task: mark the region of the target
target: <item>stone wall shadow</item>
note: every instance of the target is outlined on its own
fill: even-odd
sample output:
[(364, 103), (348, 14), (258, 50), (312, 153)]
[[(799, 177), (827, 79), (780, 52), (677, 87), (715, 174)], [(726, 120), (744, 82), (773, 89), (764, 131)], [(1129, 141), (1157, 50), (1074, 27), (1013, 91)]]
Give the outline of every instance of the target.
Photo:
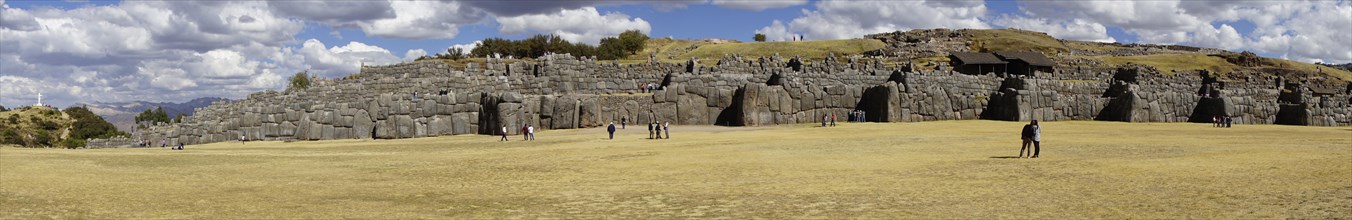
[(855, 106), (854, 110), (864, 111), (865, 120), (869, 122), (888, 122), (889, 114), (890, 110), (888, 104), (889, 99), (898, 97), (890, 97), (888, 88), (884, 86), (874, 86), (865, 90)]
[(731, 105), (725, 108), (720, 112), (715, 121), (715, 125), (724, 126), (745, 126), (745, 121), (742, 113), (743, 105), (742, 100), (744, 100), (745, 88), (739, 88), (734, 91)]

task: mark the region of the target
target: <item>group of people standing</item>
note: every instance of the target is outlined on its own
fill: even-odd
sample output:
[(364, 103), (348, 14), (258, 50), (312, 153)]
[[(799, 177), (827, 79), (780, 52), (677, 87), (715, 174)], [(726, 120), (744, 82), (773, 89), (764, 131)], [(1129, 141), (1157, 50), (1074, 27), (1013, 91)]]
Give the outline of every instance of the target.
[(865, 122), (866, 120), (866, 112), (861, 110), (853, 110), (848, 113), (848, 116), (851, 122)]
[[(536, 140), (534, 134), (535, 130), (534, 125), (524, 124), (520, 131), (523, 136), (523, 140), (528, 141)], [(506, 126), (501, 126), (501, 141), (508, 141), (508, 131)]]
[(1231, 127), (1233, 120), (1231, 116), (1227, 115), (1216, 115), (1218, 116), (1213, 116), (1213, 127), (1222, 127), (1227, 128)]
[[(660, 122), (653, 122), (648, 124), (649, 135), (648, 139), (670, 139), (670, 122), (658, 123)], [(607, 131), (609, 135), (609, 139), (614, 139), (614, 135), (617, 130), (614, 122), (610, 122), (607, 128)], [(621, 129), (627, 122), (627, 118), (621, 120)], [(665, 137), (663, 137), (663, 132), (667, 133)]]

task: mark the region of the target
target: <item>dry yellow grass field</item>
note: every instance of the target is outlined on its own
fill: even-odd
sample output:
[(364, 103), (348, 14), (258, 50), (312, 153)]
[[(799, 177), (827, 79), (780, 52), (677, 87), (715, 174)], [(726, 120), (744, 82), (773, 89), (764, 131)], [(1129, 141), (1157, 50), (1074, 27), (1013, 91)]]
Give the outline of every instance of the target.
[(1352, 128), (1246, 125), (1224, 129), (1188, 123), (1045, 122), (1042, 159), (1015, 159), (1020, 122), (976, 121), (941, 122), (844, 124), (831, 129), (802, 125), (754, 128), (700, 127), (675, 126), (673, 140), (647, 140), (644, 127), (622, 130), (615, 140), (605, 140), (603, 129), (541, 131), (537, 141), (498, 142), (496, 137), (476, 135), (394, 140), (223, 143), (189, 146), (186, 151), (151, 149), (57, 150), (0, 148), (0, 218), (623, 218), (1043, 218), (1352, 218)]

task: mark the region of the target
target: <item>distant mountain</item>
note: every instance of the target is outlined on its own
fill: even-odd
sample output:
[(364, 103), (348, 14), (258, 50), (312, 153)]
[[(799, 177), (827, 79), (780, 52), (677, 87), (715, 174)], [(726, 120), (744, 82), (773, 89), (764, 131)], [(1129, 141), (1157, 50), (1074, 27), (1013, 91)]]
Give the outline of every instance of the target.
[(73, 106), (85, 106), (92, 112), (104, 118), (105, 120), (114, 125), (120, 130), (130, 132), (135, 125), (135, 116), (143, 111), (157, 107), (162, 107), (171, 118), (181, 115), (191, 116), (195, 108), (205, 107), (217, 101), (228, 100), (228, 99), (212, 97), (204, 97), (195, 99), (182, 103), (154, 102), (138, 101), (130, 102), (108, 103), (99, 102), (74, 104)]

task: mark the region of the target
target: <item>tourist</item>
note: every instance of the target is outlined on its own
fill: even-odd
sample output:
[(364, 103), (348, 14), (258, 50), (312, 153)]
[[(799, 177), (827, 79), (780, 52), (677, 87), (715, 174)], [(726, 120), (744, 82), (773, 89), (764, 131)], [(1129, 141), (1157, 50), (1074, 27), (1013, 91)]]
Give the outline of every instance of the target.
[(654, 125), (651, 123), (648, 124), (649, 138), (647, 139), (653, 139), (654, 129)]
[(1225, 126), (1226, 128), (1230, 128), (1232, 126), (1232, 122), (1233, 122), (1232, 116), (1228, 115), (1226, 115), (1225, 118)]
[(529, 136), (528, 129), (527, 125), (524, 125), (524, 123), (520, 130), (523, 136), (523, 140), (529, 140)]
[(609, 134), (609, 139), (613, 140), (614, 134), (616, 131), (616, 127), (613, 122), (611, 122), (608, 127), (607, 130)]
[(656, 132), (656, 136), (655, 134), (656, 139), (662, 139), (662, 133), (661, 123), (659, 122), (654, 122), (654, 131)]
[(501, 129), (501, 141), (508, 141), (508, 136), (507, 138), (508, 132), (507, 128), (506, 126), (502, 126)]
[(245, 140), (246, 140), (244, 135), (240, 135), (239, 139), (242, 145), (243, 143), (244, 145)]
[(1031, 143), (1032, 145), (1032, 140), (1034, 131), (1033, 124), (1030, 123), (1023, 126), (1021, 134), (1021, 141), (1022, 139), (1021, 149), (1019, 154), (1019, 158), (1024, 158), (1025, 152), (1026, 151), (1028, 156), (1034, 155), (1030, 148)]
[(837, 116), (836, 118), (836, 113), (832, 112), (830, 116), (830, 125), (831, 127), (835, 127), (836, 126), (836, 122)]
[(666, 139), (670, 139), (670, 133), (669, 128), (670, 122), (668, 121), (663, 124), (663, 129), (666, 133)]
[(535, 136), (534, 137), (534, 132), (535, 130), (533, 126), (534, 125), (528, 125), (527, 130), (528, 135), (528, 139), (533, 141)]
[[(621, 129), (623, 129), (627, 127), (627, 117), (622, 117), (620, 130)], [(613, 125), (613, 122), (612, 123)]]
[(1040, 138), (1041, 136), (1040, 127), (1038, 124), (1037, 120), (1032, 120), (1031, 125), (1033, 126), (1032, 141), (1034, 146), (1033, 151), (1031, 158), (1038, 158), (1040, 154)]
[(164, 148), (168, 146), (166, 140), (163, 140), (162, 138), (161, 144), (161, 148)]
[(822, 117), (821, 124), (822, 122), (822, 127), (827, 127), (827, 123), (829, 116), (824, 114)]

